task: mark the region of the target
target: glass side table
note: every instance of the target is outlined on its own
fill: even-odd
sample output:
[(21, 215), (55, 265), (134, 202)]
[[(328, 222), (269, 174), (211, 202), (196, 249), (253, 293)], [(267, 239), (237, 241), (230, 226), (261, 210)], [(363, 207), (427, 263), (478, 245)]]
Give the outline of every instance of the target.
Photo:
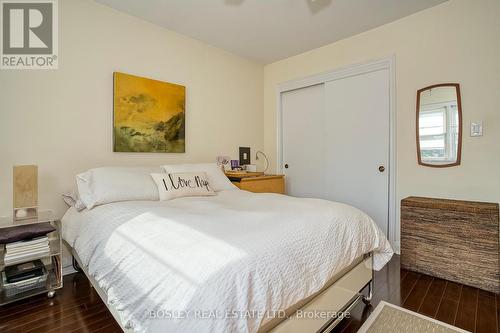
[(63, 285), (62, 274), (62, 249), (61, 226), (60, 220), (55, 219), (51, 211), (40, 211), (37, 218), (19, 221), (15, 221), (12, 217), (0, 218), (0, 232), (6, 228), (14, 228), (30, 224), (45, 223), (50, 223), (56, 230), (48, 234), (49, 244), (50, 249), (49, 254), (38, 258), (33, 258), (10, 262), (9, 266), (40, 259), (44, 265), (47, 272), (47, 276), (46, 281), (37, 288), (24, 291), (21, 288), (18, 292), (10, 290), (8, 292), (4, 285), (3, 273), (6, 266), (4, 261), (5, 253), (5, 244), (0, 244), (0, 306), (9, 303), (36, 295), (40, 294), (47, 293), (48, 297), (53, 297), (57, 289), (61, 289)]

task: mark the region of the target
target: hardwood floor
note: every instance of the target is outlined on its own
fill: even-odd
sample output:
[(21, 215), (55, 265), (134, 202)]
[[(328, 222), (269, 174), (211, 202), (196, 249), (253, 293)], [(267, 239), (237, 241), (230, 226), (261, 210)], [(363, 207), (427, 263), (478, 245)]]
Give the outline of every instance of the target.
[[(341, 322), (333, 332), (337, 333), (356, 332), (377, 304), (382, 300), (401, 306), (473, 332), (483, 333), (500, 333), (500, 296), (474, 288), (400, 269), (399, 264), (399, 257), (395, 256), (385, 268), (375, 274), (374, 294), (371, 306), (366, 306), (362, 303), (358, 304), (351, 313), (351, 317)], [(83, 274), (73, 274), (64, 277), (64, 287), (52, 300), (42, 295), (23, 301), (0, 307), (0, 332), (93, 332), (106, 333), (121, 332), (119, 327)]]
[(399, 256), (395, 256), (387, 266), (379, 272), (375, 272), (375, 283), (373, 299), (370, 306), (366, 306), (362, 303), (358, 304), (351, 313), (351, 317), (340, 323), (333, 332), (338, 333), (345, 333), (356, 332), (380, 301), (385, 301), (425, 315), (472, 332), (483, 333), (500, 333), (500, 295), (496, 295), (490, 292), (421, 274), (400, 269), (399, 264)]
[(62, 289), (57, 291), (56, 296), (50, 300), (46, 295), (36, 296), (26, 300), (10, 304), (0, 308), (0, 332), (4, 333), (17, 332), (97, 332), (107, 333), (122, 332), (120, 328), (96, 292), (91, 286), (84, 274), (78, 273), (65, 276)]

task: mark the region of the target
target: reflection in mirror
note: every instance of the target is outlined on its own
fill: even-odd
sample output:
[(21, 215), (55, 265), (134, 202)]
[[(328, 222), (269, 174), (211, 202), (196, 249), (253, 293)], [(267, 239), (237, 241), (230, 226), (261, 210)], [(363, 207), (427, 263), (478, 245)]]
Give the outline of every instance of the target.
[(460, 92), (458, 84), (438, 84), (419, 90), (417, 96), (417, 147), (419, 164), (427, 166), (439, 167), (454, 166), (460, 164), (461, 151), (462, 123)]

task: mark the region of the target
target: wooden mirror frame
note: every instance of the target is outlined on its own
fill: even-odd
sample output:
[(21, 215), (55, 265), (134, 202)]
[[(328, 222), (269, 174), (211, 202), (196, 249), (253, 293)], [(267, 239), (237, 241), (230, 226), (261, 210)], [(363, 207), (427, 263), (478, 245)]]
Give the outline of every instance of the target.
[[(416, 134), (417, 152), (418, 164), (424, 166), (429, 167), (440, 168), (457, 166), (461, 164), (462, 135), (462, 110), (460, 89), (460, 85), (457, 83), (443, 83), (429, 86), (418, 90), (417, 92), (416, 113)], [(456, 91), (459, 126), (458, 127), (458, 135), (457, 158), (454, 163), (442, 164), (431, 164), (423, 162), (421, 156), (420, 142), (419, 127), (420, 103), (420, 97), (421, 93), (425, 91), (437, 87), (455, 87)]]

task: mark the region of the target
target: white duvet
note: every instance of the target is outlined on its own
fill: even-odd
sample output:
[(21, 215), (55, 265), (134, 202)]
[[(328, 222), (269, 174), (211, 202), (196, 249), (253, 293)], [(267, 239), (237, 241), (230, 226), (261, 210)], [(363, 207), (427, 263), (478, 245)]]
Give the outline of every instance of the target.
[(393, 252), (385, 236), (368, 216), (354, 208), (343, 204), (316, 199), (302, 199), (274, 194), (256, 194), (236, 190), (219, 192), (216, 197), (192, 197), (160, 202), (140, 201), (108, 204), (80, 213), (71, 208), (63, 218), (63, 237), (76, 251), (89, 272), (108, 295), (108, 301), (118, 309), (123, 321), (137, 332), (256, 332), (258, 328), (269, 320), (267, 314), (286, 309), (321, 289), (328, 280), (362, 254), (374, 251), (374, 268), (379, 269), (389, 261)]

